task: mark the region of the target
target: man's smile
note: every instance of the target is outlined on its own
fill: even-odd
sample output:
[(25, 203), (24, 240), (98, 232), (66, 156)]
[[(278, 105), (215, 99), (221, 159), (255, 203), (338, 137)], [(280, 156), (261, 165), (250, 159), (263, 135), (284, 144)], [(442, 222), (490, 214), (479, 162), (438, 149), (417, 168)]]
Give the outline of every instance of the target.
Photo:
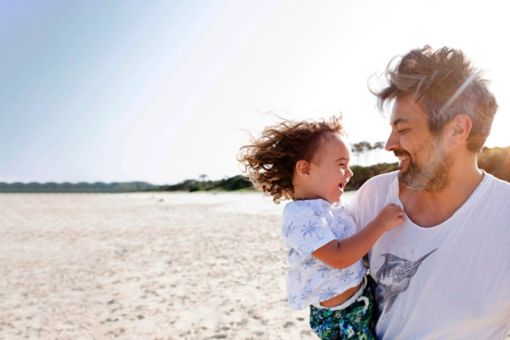
[(407, 152), (401, 151), (395, 151), (394, 153), (397, 158), (398, 158), (399, 162), (399, 169), (402, 170), (407, 167), (409, 162), (410, 162), (410, 156)]

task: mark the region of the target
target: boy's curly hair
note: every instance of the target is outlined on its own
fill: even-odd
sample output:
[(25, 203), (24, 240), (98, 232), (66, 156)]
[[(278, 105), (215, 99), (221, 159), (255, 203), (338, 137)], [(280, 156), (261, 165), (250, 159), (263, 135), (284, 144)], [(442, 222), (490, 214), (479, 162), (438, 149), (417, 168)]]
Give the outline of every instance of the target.
[(245, 167), (245, 171), (256, 188), (271, 195), (274, 202), (278, 204), (282, 200), (293, 198), (294, 190), (292, 182), (296, 163), (300, 160), (311, 161), (324, 138), (343, 133), (340, 117), (332, 117), (328, 120), (295, 122), (289, 120), (285, 120), (277, 124), (264, 129), (260, 138), (252, 140), (252, 144), (241, 147), (238, 159)]

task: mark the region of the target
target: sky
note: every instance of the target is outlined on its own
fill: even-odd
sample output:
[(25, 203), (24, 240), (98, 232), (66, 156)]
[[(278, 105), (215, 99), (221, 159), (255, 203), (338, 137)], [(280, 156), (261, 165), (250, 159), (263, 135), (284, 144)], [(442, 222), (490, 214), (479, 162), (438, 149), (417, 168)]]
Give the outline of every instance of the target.
[[(510, 27), (505, 4), (500, 1), (434, 1), (376, 0), (336, 1), (262, 0), (100, 1), (0, 0), (0, 182), (83, 182), (144, 181), (156, 184), (171, 184), (205, 175), (212, 180), (241, 174), (242, 168), (236, 161), (237, 152), (264, 128), (283, 118), (295, 120), (323, 118), (341, 114), (350, 142), (385, 140), (389, 131), (388, 120), (377, 111), (375, 98), (368, 90), (369, 84), (379, 84), (384, 70), (391, 59), (414, 48), (430, 45), (435, 48), (448, 46), (461, 49), (490, 82), (490, 88), (498, 100), (499, 108), (487, 146), (510, 146), (510, 99), (505, 90), (510, 76), (510, 49), (505, 41)], [(380, 161), (393, 160), (393, 155), (380, 154)]]

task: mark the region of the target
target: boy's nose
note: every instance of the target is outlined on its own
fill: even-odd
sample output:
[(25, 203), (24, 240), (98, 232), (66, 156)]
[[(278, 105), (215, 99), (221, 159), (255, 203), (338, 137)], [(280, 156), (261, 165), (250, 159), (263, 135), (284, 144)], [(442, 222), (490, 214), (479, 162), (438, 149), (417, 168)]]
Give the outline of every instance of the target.
[(347, 172), (346, 174), (348, 178), (351, 178), (353, 176), (353, 172), (350, 167), (347, 168)]

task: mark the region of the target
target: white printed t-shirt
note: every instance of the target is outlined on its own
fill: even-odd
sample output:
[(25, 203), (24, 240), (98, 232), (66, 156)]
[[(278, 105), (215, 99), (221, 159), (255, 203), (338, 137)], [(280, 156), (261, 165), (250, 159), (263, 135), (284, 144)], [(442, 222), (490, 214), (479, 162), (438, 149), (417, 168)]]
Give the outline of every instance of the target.
[[(510, 329), (510, 184), (485, 173), (482, 181), (464, 204), (446, 221), (436, 226), (426, 228), (416, 225), (406, 216), (403, 224), (386, 233), (377, 241), (369, 255), (370, 272), (378, 284), (376, 295), (382, 313), (376, 328), (377, 337), (383, 339), (503, 339)], [(397, 171), (372, 178), (363, 185), (348, 208), (358, 226), (363, 225), (374, 218), (386, 204), (392, 203), (402, 206), (398, 196), (399, 185)]]
[(288, 256), (288, 267), (287, 284), (289, 306), (294, 309), (303, 309), (329, 299), (359, 284), (365, 275), (366, 271), (361, 261), (342, 269), (334, 269), (311, 255), (316, 250), (333, 240), (340, 240), (353, 235), (356, 231), (356, 227), (341, 204), (331, 204), (322, 199), (313, 199), (309, 200), (300, 200), (289, 202), (285, 207), (283, 213), (283, 224), (282, 233)]

